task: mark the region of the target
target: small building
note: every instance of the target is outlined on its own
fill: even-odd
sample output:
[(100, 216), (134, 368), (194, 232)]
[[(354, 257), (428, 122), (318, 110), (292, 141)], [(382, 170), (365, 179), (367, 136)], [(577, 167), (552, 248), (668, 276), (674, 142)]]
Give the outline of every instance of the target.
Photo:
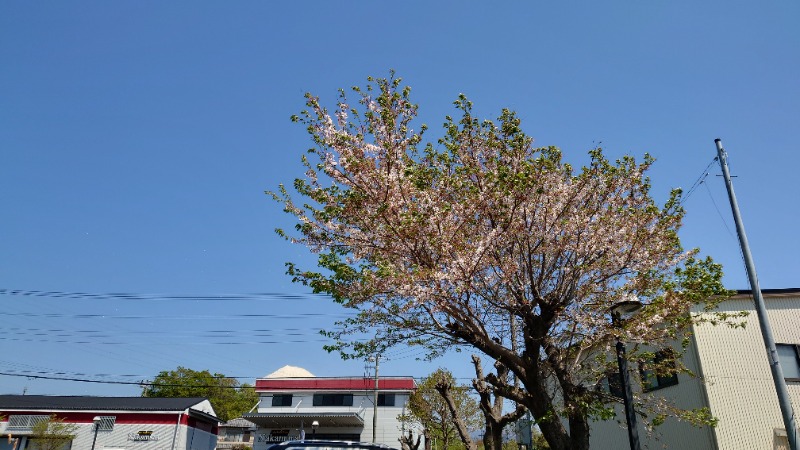
[[(398, 416), (404, 413), (410, 395), (416, 387), (413, 377), (380, 377), (377, 381), (370, 377), (339, 377), (327, 378), (315, 377), (305, 369), (287, 366), (263, 378), (256, 380), (255, 387), (260, 396), (257, 413), (244, 414), (244, 418), (254, 423), (258, 427), (252, 450), (263, 450), (272, 443), (301, 439), (323, 439), (374, 442), (394, 447), (399, 445), (402, 429)], [(373, 426), (376, 431), (373, 441)], [(377, 406), (374, 401), (377, 393)]]
[(0, 450), (24, 450), (30, 447), (30, 440), (34, 425), (53, 416), (76, 427), (72, 441), (64, 450), (214, 450), (217, 439), (218, 420), (209, 401), (204, 398), (164, 398), (19, 395), (0, 395), (0, 446)]
[[(646, 390), (645, 394), (671, 400), (683, 408), (707, 408), (718, 421), (717, 427), (696, 427), (671, 419), (656, 429), (657, 433), (648, 438), (643, 427), (638, 431), (644, 447), (654, 448), (710, 450), (727, 449), (779, 450), (789, 449), (785, 429), (751, 291), (741, 291), (718, 306), (718, 311), (732, 313), (744, 311), (749, 312), (744, 329), (721, 325), (702, 324), (693, 327), (690, 345), (682, 361), (698, 378), (682, 374), (664, 377), (641, 373), (642, 377), (631, 377), (637, 391)], [(795, 415), (800, 414), (800, 289), (769, 289), (762, 292)], [(626, 448), (628, 440), (623, 409), (617, 406), (617, 421), (594, 422), (591, 427), (591, 449), (615, 449)]]
[(243, 418), (236, 418), (219, 425), (219, 430), (216, 450), (236, 450), (243, 449), (248, 447), (252, 449), (254, 436), (253, 435), (257, 428), (255, 424)]

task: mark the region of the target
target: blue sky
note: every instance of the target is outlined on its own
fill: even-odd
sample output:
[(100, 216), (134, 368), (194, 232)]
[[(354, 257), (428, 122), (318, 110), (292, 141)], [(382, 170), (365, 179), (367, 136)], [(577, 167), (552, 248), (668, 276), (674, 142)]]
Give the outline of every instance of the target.
[[(800, 117), (800, 4), (790, 1), (760, 2), (707, 1), (595, 2), (301, 2), (15, 1), (0, 2), (0, 280), (0, 373), (0, 393), (139, 395), (136, 385), (56, 381), (11, 375), (26, 375), (131, 382), (180, 366), (220, 372), (249, 382), (286, 364), (302, 366), (319, 376), (362, 375), (364, 362), (345, 362), (322, 351), (316, 329), (328, 327), (345, 312), (323, 298), (315, 298), (284, 276), (285, 261), (312, 262), (306, 252), (279, 239), (272, 230), (291, 222), (263, 192), (301, 175), (300, 154), (312, 144), (302, 128), (288, 119), (303, 108), (303, 92), (310, 91), (334, 104), (337, 89), (364, 84), (367, 76), (386, 76), (392, 68), (407, 82), (434, 137), (459, 92), (469, 95), (479, 115), (494, 119), (504, 106), (517, 111), (525, 129), (541, 145), (557, 145), (575, 166), (587, 160), (586, 152), (599, 142), (609, 156), (653, 154), (658, 160), (651, 174), (656, 197), (664, 200), (670, 187), (691, 187), (715, 156), (714, 138), (724, 140), (762, 288), (798, 287), (798, 238), (797, 130)], [(748, 287), (718, 166), (713, 165), (706, 182), (684, 202), (688, 212), (681, 236), (686, 247), (698, 247), (725, 265), (726, 285), (737, 290)], [(381, 374), (423, 376), (444, 364), (466, 382), (471, 372), (466, 354), (431, 363), (415, 362), (413, 349), (394, 350), (381, 365)], [(131, 293), (137, 298), (10, 294), (8, 290), (97, 294)], [(170, 299), (179, 295), (239, 295), (237, 299), (203, 300)]]

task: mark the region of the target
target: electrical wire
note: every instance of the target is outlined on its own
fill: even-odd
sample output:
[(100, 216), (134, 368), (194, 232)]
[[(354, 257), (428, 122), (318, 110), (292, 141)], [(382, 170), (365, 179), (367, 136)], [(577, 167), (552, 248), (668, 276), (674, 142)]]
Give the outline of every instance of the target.
[(215, 295), (211, 294), (187, 295), (150, 294), (134, 293), (89, 293), (54, 291), (24, 290), (16, 289), (0, 288), (0, 295), (70, 299), (101, 300), (151, 301), (266, 301), (331, 299), (326, 294), (267, 293), (231, 294), (225, 294)]
[[(23, 317), (57, 318), (76, 319), (109, 319), (132, 320), (156, 319), (163, 320), (174, 320), (176, 316), (154, 315), (120, 315), (98, 314), (75, 314), (53, 313), (40, 313), (26, 312), (18, 313), (0, 312), (0, 316)], [(233, 314), (225, 316), (225, 318), (234, 319), (270, 318), (281, 319), (303, 319), (317, 317), (323, 317), (344, 318), (351, 317), (354, 315), (342, 314), (316, 313), (297, 313), (295, 314)], [(220, 320), (220, 315), (190, 315), (191, 319), (201, 319)]]
[(683, 205), (699, 186), (704, 183), (710, 172), (710, 169), (714, 163), (718, 161), (718, 157), (714, 157), (711, 162), (707, 166), (681, 199), (680, 204)]
[[(100, 384), (125, 385), (133, 385), (155, 387), (177, 387), (208, 388), (241, 389), (241, 386), (207, 385), (194, 385), (188, 386), (184, 384), (168, 383), (157, 383), (144, 380), (134, 381), (97, 380), (86, 378), (80, 378), (75, 376), (67, 377), (57, 377), (51, 375), (59, 375), (60, 373), (47, 374), (31, 373), (18, 373), (0, 372), (0, 376), (23, 377), (33, 379), (41, 379), (59, 381), (65, 381), (80, 382)], [(459, 386), (454, 386), (450, 389), (471, 391), (473, 389), (471, 386), (463, 385)], [(238, 377), (212, 377), (219, 379), (229, 379), (238, 380)], [(422, 382), (426, 377), (412, 377), (416, 381)], [(459, 377), (454, 380), (472, 380), (469, 378)]]
[[(207, 385), (196, 385), (186, 386), (185, 384), (165, 383), (157, 383), (146, 381), (120, 381), (94, 380), (85, 378), (65, 377), (55, 377), (46, 375), (26, 374), (18, 374), (14, 373), (0, 372), (0, 376), (6, 376), (23, 377), (35, 379), (42, 379), (62, 381), (84, 382), (89, 383), (127, 385), (134, 385), (154, 387), (179, 387), (206, 388), (241, 389), (241, 386)], [(227, 379), (232, 377), (223, 377)]]
[[(5, 323), (22, 323), (29, 325), (0, 328), (0, 342), (57, 345), (61, 354), (70, 352), (69, 346), (100, 360), (118, 360), (141, 367), (174, 367), (185, 365), (187, 353), (202, 354), (206, 359), (216, 348), (229, 364), (238, 356), (243, 366), (251, 362), (251, 357), (242, 359), (250, 350), (221, 350), (228, 348), (253, 348), (292, 344), (321, 344), (331, 341), (320, 336), (320, 330), (333, 328), (332, 319), (346, 318), (353, 314), (326, 313), (301, 305), (331, 299), (319, 294), (305, 295), (284, 293), (172, 295), (131, 293), (96, 293), (10, 289), (0, 289), (0, 316), (5, 318)], [(298, 312), (242, 313), (243, 301), (298, 304)], [(124, 314), (123, 305), (136, 305), (142, 301), (156, 302), (160, 305), (174, 305), (175, 312), (160, 314)], [(6, 364), (2, 373), (15, 376), (87, 379), (83, 376), (64, 377), (55, 371), (10, 370)], [(278, 323), (295, 320), (309, 321), (308, 326), (291, 326), (280, 329), (264, 327), (264, 321)], [(86, 301), (111, 309), (111, 313), (101, 314), (96, 307), (88, 314), (84, 312)], [(230, 328), (220, 325), (232, 320), (243, 323)], [(215, 326), (198, 325), (198, 321), (214, 320)], [(204, 303), (196, 309), (184, 304), (197, 301)], [(222, 313), (214, 313), (215, 305), (224, 305)], [(178, 351), (163, 351), (170, 346), (177, 346)], [(93, 379), (88, 381), (95, 383), (114, 380)], [(248, 327), (248, 321), (260, 322)], [(190, 314), (197, 309), (203, 314)], [(244, 307), (250, 311), (256, 307)], [(347, 311), (337, 308), (337, 312)]]
[[(316, 323), (305, 327), (265, 328), (260, 326), (229, 328), (217, 326), (226, 320), (246, 321), (266, 319), (270, 321), (336, 319), (352, 317), (353, 313), (339, 314), (314, 312), (241, 314), (238, 306), (228, 307), (231, 301), (308, 301), (329, 300), (328, 296), (277, 293), (209, 295), (173, 295), (130, 293), (96, 293), (9, 289), (0, 289), (0, 301), (7, 305), (0, 309), (0, 317), (6, 317), (6, 321), (19, 320), (30, 326), (6, 327), (0, 331), (0, 341), (51, 344), (79, 345), (82, 352), (94, 353), (105, 359), (118, 359), (130, 362), (139, 357), (148, 358), (147, 365), (151, 365), (155, 359), (164, 360), (170, 355), (155, 349), (160, 346), (179, 345), (183, 354), (199, 346), (231, 346), (301, 344), (331, 342), (327, 338), (310, 339), (311, 335), (318, 336), (321, 330), (332, 328)], [(73, 373), (0, 362), (0, 376), (5, 376), (102, 384), (145, 385), (146, 376), (128, 374), (122, 375)], [(109, 302), (136, 303), (140, 301), (154, 301), (167, 303), (197, 301), (226, 305), (226, 312), (219, 314), (123, 314)], [(31, 300), (54, 301), (77, 310), (69, 313), (59, 306), (59, 312), (49, 312), (38, 302), (8, 302), (14, 297)], [(424, 357), (425, 351), (420, 348), (402, 348), (388, 354), (390, 360)], [(76, 299), (102, 303), (103, 307), (114, 307), (114, 313), (81, 312), (82, 306)], [(197, 329), (196, 324), (188, 321), (213, 320), (218, 325), (212, 329)], [(153, 330), (154, 321), (175, 321), (176, 326), (159, 326)], [(128, 329), (121, 324), (147, 322), (147, 328), (136, 325), (137, 329)], [(137, 349), (131, 352), (120, 350), (129, 345)], [(236, 379), (254, 379), (258, 377), (224, 377)], [(173, 367), (182, 365), (177, 359)], [(185, 323), (190, 329), (180, 329)], [(204, 349), (203, 353), (206, 357), (210, 352)], [(89, 324), (102, 324), (96, 328)]]
[(715, 209), (729, 235), (735, 240), (737, 239), (729, 228), (726, 220), (722, 214), (714, 199), (713, 195), (707, 185), (706, 183), (705, 186), (710, 198)]

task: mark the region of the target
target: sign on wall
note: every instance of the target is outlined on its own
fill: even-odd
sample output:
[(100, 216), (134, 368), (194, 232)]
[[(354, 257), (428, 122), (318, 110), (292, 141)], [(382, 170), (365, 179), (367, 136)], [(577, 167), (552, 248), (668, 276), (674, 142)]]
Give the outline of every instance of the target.
[(139, 431), (136, 433), (128, 433), (128, 440), (137, 442), (158, 441), (158, 436), (153, 435), (153, 431)]

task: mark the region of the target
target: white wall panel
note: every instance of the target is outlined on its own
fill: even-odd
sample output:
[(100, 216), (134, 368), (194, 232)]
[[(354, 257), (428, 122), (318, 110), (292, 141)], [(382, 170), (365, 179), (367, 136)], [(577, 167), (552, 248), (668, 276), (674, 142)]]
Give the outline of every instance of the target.
[[(664, 424), (656, 428), (652, 432), (648, 432), (640, 422), (639, 437), (643, 448), (650, 449), (672, 448), (688, 450), (715, 450), (713, 443), (713, 433), (710, 427), (696, 427), (686, 422), (680, 421), (674, 418), (669, 418)], [(627, 447), (629, 442), (623, 406), (617, 405), (615, 419), (605, 422), (594, 422), (591, 427), (590, 448), (595, 449), (615, 450)], [(679, 384), (654, 391), (645, 395), (671, 399), (679, 407), (685, 409), (708, 407), (703, 390), (704, 388), (702, 381), (685, 374), (679, 374)], [(696, 347), (693, 343), (684, 357), (684, 364), (693, 372), (698, 373), (698, 364), (696, 354)], [(636, 377), (632, 374), (632, 382), (638, 383)]]
[[(353, 427), (343, 427), (331, 428), (321, 427), (316, 431), (320, 434), (332, 433), (343, 434), (359, 434), (362, 441), (371, 443), (374, 437), (372, 432), (374, 407), (373, 408), (374, 391), (353, 391), (353, 406), (313, 406), (313, 392), (293, 393), (292, 406), (280, 407), (271, 407), (272, 393), (262, 394), (262, 399), (258, 407), (258, 413), (269, 413), (284, 414), (299, 413), (303, 414), (326, 413), (357, 413), (364, 422), (363, 428)], [(395, 392), (395, 406), (378, 406), (378, 417), (376, 442), (384, 444), (394, 448), (399, 448), (399, 441), (401, 434), (401, 424), (396, 418), (404, 412), (404, 405), (408, 402), (409, 393)], [(254, 450), (262, 450), (268, 445), (255, 439)], [(312, 435), (311, 424), (306, 421), (305, 426), (306, 436), (308, 439)], [(257, 433), (265, 433), (263, 429)]]
[[(736, 449), (773, 450), (777, 442), (775, 431), (784, 427), (768, 362), (765, 346), (751, 299), (738, 297), (723, 304), (722, 310), (730, 312), (750, 311), (745, 329), (708, 325), (698, 326), (696, 335), (703, 373), (706, 377), (707, 393), (712, 412), (720, 421), (715, 431), (720, 449)], [(800, 343), (800, 297), (767, 297), (765, 301), (776, 342)], [(796, 412), (800, 406), (800, 385), (795, 384), (788, 386)]]

